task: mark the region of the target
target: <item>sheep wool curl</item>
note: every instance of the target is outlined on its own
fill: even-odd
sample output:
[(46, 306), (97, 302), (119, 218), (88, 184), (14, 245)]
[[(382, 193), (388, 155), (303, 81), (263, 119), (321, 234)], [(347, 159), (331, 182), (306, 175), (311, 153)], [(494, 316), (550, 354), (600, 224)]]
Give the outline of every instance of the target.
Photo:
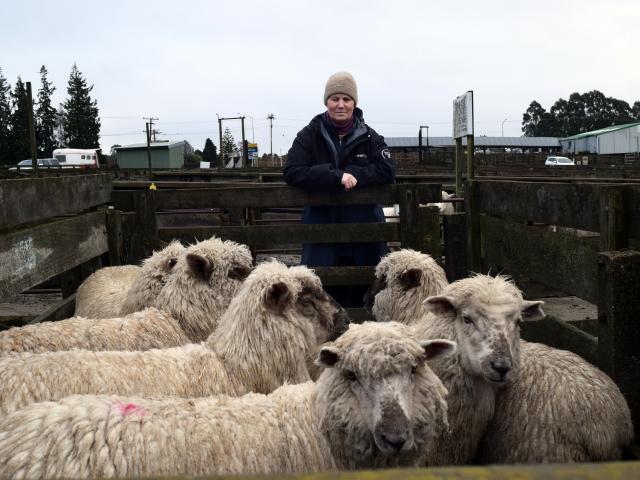
[(212, 237), (184, 249), (179, 256), (171, 274), (152, 305), (166, 311), (177, 320), (192, 342), (203, 342), (214, 330), (240, 285), (250, 272), (253, 264), (250, 250), (244, 245)]
[(173, 241), (166, 247), (153, 253), (149, 258), (144, 260), (141, 267), (130, 265), (103, 268), (95, 272), (86, 279), (77, 290), (75, 315), (90, 318), (113, 318), (142, 310), (152, 304), (159, 292), (166, 282), (167, 278), (176, 262), (177, 257), (184, 248), (178, 241)]
[(0, 333), (0, 353), (15, 352), (29, 352), (36, 353), (71, 350), (76, 348), (95, 351), (104, 350), (145, 350), (181, 346), (190, 342), (174, 318), (154, 308), (149, 308), (123, 317), (107, 319), (87, 319), (80, 316), (54, 322), (47, 322), (9, 329)]
[[(332, 345), (323, 347), (317, 360), (327, 368), (318, 382), (284, 386), (268, 395), (250, 394), (237, 398), (221, 396), (198, 399), (142, 399), (107, 396), (71, 396), (60, 401), (35, 404), (0, 420), (0, 478), (83, 478), (161, 476), (298, 473), (390, 466), (416, 466), (421, 459), (420, 455), (446, 428), (446, 390), (423, 360), (452, 352), (452, 342), (415, 340), (409, 328), (398, 324), (356, 324)], [(351, 388), (352, 377), (357, 376), (362, 393)], [(346, 449), (337, 455), (335, 442)], [(401, 435), (407, 440), (400, 444)]]
[(376, 267), (374, 284), (365, 296), (365, 307), (370, 310), (378, 321), (395, 321), (405, 324), (411, 324), (422, 318), (427, 312), (423, 303), (427, 297), (440, 294), (448, 284), (444, 270), (436, 262), (431, 256), (411, 249), (404, 249), (391, 253), (382, 258)]
[(559, 463), (615, 461), (621, 460), (623, 448), (631, 446), (633, 438), (633, 426), (628, 405), (619, 389), (607, 375), (575, 354), (540, 344), (521, 341), (521, 365), (517, 377), (498, 394), (495, 414), (483, 439), (478, 454), (478, 462), (483, 463)]
[(76, 294), (75, 316), (89, 318), (113, 318), (118, 317), (128, 291), (140, 273), (141, 267), (133, 265), (106, 267), (99, 269), (86, 278), (78, 288)]
[(154, 301), (166, 283), (177, 261), (177, 259), (185, 247), (178, 240), (173, 240), (163, 249), (155, 252), (148, 258), (143, 260), (140, 273), (128, 290), (121, 307), (120, 314), (127, 314), (142, 310), (148, 306), (152, 305)]
[[(318, 292), (309, 293), (299, 278), (302, 268), (289, 269), (279, 262), (269, 262), (258, 266), (246, 280), (231, 303), (218, 328), (206, 342), (167, 349), (130, 352), (95, 352), (80, 350), (11, 356), (0, 361), (0, 414), (6, 414), (35, 402), (59, 399), (72, 394), (116, 394), (125, 395), (197, 397), (219, 394), (241, 395), (251, 391), (267, 393), (285, 383), (301, 383), (311, 379), (305, 363), (319, 342), (332, 339), (346, 329), (346, 313), (329, 296), (319, 299), (320, 282), (316, 280)], [(316, 328), (302, 310), (306, 306), (307, 296), (315, 297), (320, 309), (329, 313), (318, 319), (322, 324)]]

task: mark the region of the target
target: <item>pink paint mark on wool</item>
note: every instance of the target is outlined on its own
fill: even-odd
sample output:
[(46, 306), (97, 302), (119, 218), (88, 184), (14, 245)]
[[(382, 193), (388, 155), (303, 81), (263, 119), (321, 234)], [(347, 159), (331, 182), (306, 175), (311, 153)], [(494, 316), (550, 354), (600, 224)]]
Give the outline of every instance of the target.
[(135, 415), (141, 417), (145, 414), (144, 408), (140, 406), (133, 403), (127, 403), (117, 402), (114, 406), (122, 416)]

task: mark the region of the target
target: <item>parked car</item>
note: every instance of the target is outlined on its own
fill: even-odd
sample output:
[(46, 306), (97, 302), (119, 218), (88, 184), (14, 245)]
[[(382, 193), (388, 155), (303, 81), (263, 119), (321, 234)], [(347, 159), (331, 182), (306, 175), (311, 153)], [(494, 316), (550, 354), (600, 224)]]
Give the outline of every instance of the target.
[[(53, 158), (45, 158), (43, 159), (38, 159), (37, 161), (38, 167), (43, 167), (47, 169), (52, 168), (60, 168), (60, 164), (57, 159)], [(15, 171), (19, 169), (20, 170), (32, 170), (32, 159), (26, 159), (19, 162), (16, 167), (11, 167), (9, 170)]]
[(567, 157), (559, 156), (548, 156), (545, 161), (545, 165), (548, 166), (562, 166), (575, 165), (575, 161)]

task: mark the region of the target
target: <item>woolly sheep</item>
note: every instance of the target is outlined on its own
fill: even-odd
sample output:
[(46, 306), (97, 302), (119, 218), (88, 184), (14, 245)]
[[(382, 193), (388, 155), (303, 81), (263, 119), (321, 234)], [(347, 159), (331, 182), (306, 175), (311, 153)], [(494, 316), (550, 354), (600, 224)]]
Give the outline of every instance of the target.
[(630, 446), (633, 438), (633, 427), (628, 406), (617, 386), (601, 371), (571, 352), (555, 349), (542, 344), (521, 341), (521, 365), (517, 377), (498, 394), (495, 415), (482, 441), (478, 454), (478, 461), (482, 463), (558, 463), (612, 461), (621, 460), (623, 448)]
[(141, 267), (130, 265), (103, 268), (90, 275), (79, 287), (76, 294), (76, 306), (75, 315), (90, 318), (112, 318), (142, 310), (152, 304), (159, 292), (166, 282), (168, 276), (176, 262), (178, 256), (184, 248), (178, 241), (173, 241), (167, 247), (153, 253), (149, 258), (144, 260)]
[(470, 278), (459, 280), (445, 287), (441, 295), (429, 297), (425, 302), (430, 313), (414, 326), (423, 335), (434, 335), (456, 341), (458, 345), (458, 355), (447, 360), (430, 364), (431, 368), (442, 380), (449, 393), (448, 402), (451, 436), (444, 437), (433, 457), (433, 463), (443, 465), (468, 463), (474, 459), (480, 440), (494, 414), (496, 390), (509, 382), (520, 364), (520, 322), (544, 319), (541, 301), (525, 301), (516, 285), (504, 276), (476, 275)]
[[(379, 295), (387, 304), (383, 310), (385, 317), (377, 320), (401, 319), (410, 323), (423, 338), (444, 338), (454, 341), (458, 344), (457, 354), (441, 361), (430, 363), (431, 368), (441, 379), (449, 392), (448, 401), (451, 435), (441, 439), (431, 457), (431, 463), (439, 465), (464, 464), (474, 459), (479, 442), (494, 412), (496, 390), (510, 379), (519, 362), (519, 323), (523, 320), (537, 320), (543, 318), (542, 302), (524, 301), (518, 288), (508, 278), (479, 275), (446, 285), (440, 295), (423, 298), (426, 311), (421, 317), (416, 306), (421, 296), (415, 296), (409, 291), (396, 290), (397, 295), (390, 295), (385, 291), (397, 283), (407, 265), (402, 251), (393, 253), (384, 259), (388, 264), (388, 272), (395, 272), (395, 278), (387, 277), (387, 287), (379, 292), (374, 299), (377, 305)], [(415, 316), (403, 314), (403, 308), (416, 312)], [(402, 268), (394, 269), (392, 265), (396, 259)]]
[(427, 297), (441, 293), (448, 282), (444, 271), (431, 256), (411, 249), (404, 249), (389, 254), (382, 258), (375, 270), (375, 280), (372, 286), (365, 295), (365, 308), (370, 311), (378, 321), (397, 321), (404, 324), (410, 324), (422, 317), (427, 313), (423, 302)]
[[(455, 197), (455, 194), (450, 194), (445, 191), (441, 191), (441, 198), (444, 202), (428, 203), (420, 206), (434, 206), (438, 208), (441, 215), (450, 215), (456, 212), (452, 202), (447, 201)], [(391, 207), (383, 207), (383, 214), (387, 223), (399, 223), (400, 208), (399, 204), (395, 204)]]
[(0, 478), (82, 478), (236, 474), (302, 473), (315, 471), (396, 466), (413, 466), (421, 463), (430, 446), (446, 429), (446, 390), (423, 360), (444, 355), (455, 349), (453, 342), (417, 340), (410, 328), (396, 323), (379, 324), (368, 322), (362, 325), (354, 325), (334, 343), (321, 349), (317, 362), (326, 368), (317, 383), (283, 386), (269, 395), (251, 394), (238, 398), (222, 396), (199, 399), (137, 399), (108, 396), (73, 396), (56, 403), (48, 402), (33, 405), (0, 420)]
[(176, 319), (192, 342), (203, 342), (215, 329), (219, 321), (242, 282), (251, 270), (253, 263), (250, 251), (245, 245), (212, 237), (184, 249), (179, 256), (171, 274), (152, 305), (167, 312)]
[(91, 350), (147, 350), (155, 348), (165, 348), (187, 344), (190, 341), (174, 318), (152, 307), (120, 318), (104, 319), (89, 319), (82, 317), (75, 317), (55, 322), (48, 322), (9, 329), (0, 333), (0, 352), (31, 352), (36, 353), (69, 350), (76, 348)]
[[(259, 265), (246, 280), (230, 304), (217, 329), (206, 342), (167, 349), (159, 349), (142, 352), (95, 352), (83, 350), (29, 354), (5, 358), (0, 363), (0, 413), (5, 414), (34, 402), (59, 399), (71, 394), (173, 395), (183, 397), (197, 397), (223, 393), (239, 395), (252, 391), (266, 394), (286, 382), (301, 383), (311, 379), (305, 363), (316, 345), (334, 338), (346, 329), (348, 318), (345, 311), (322, 290), (319, 279), (306, 267), (290, 268), (276, 261)], [(318, 312), (315, 326), (302, 312), (311, 308)]]
[(140, 274), (141, 267), (133, 265), (104, 267), (96, 271), (86, 278), (78, 288), (76, 294), (75, 316), (90, 318), (113, 318), (118, 317), (128, 291), (135, 280)]

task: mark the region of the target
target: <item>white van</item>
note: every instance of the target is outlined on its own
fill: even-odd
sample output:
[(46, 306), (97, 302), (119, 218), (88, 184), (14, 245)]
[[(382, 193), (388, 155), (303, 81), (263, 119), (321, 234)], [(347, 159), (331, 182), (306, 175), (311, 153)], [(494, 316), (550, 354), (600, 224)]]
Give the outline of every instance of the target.
[(77, 166), (81, 168), (97, 168), (98, 164), (97, 149), (84, 149), (62, 148), (53, 150), (53, 157), (58, 160), (58, 161), (63, 168)]

